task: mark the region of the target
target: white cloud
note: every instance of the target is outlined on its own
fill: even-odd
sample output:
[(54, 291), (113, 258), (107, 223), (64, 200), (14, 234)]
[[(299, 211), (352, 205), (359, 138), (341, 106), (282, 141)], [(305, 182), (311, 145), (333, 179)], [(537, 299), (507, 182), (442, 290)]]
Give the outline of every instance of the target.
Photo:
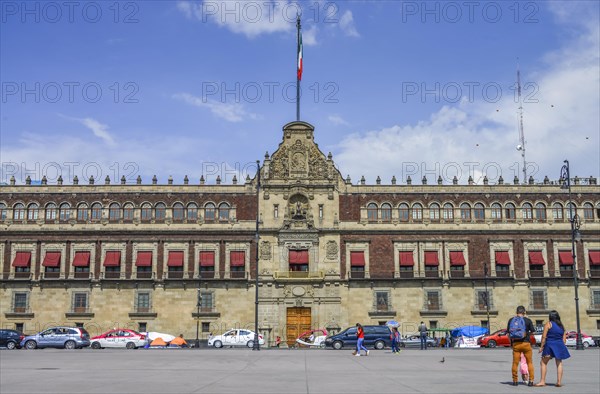
[(184, 101), (188, 104), (198, 107), (208, 109), (216, 116), (230, 122), (240, 122), (248, 118), (253, 119), (257, 119), (257, 115), (253, 113), (248, 113), (244, 108), (242, 104), (236, 103), (231, 104), (210, 99), (203, 100), (188, 93), (180, 93), (173, 95), (173, 98)]
[(347, 126), (350, 124), (340, 116), (338, 115), (330, 115), (329, 117), (328, 115), (328, 120), (332, 123), (337, 126), (342, 125)]
[(316, 36), (317, 36), (318, 29), (316, 25), (313, 25), (313, 26), (306, 30), (302, 29), (302, 39), (303, 45), (310, 46), (318, 45), (317, 44), (317, 40)]
[(60, 114), (58, 115), (62, 118), (78, 122), (86, 127), (91, 130), (94, 135), (102, 140), (109, 145), (115, 145), (115, 141), (112, 135), (108, 131), (109, 126), (101, 123), (95, 119), (91, 118), (81, 118), (71, 117)]
[[(481, 183), (485, 171), (491, 182), (497, 181), (499, 168), (505, 182), (511, 182), (516, 174), (522, 182), (522, 157), (515, 148), (518, 143), (517, 106), (511, 92), (506, 92), (498, 103), (463, 103), (445, 106), (427, 119), (414, 124), (398, 124), (376, 130), (349, 135), (340, 142), (336, 161), (344, 174), (350, 174), (355, 182), (364, 174), (370, 184), (378, 175), (388, 182), (394, 174), (400, 182), (405, 182), (407, 175), (411, 175), (413, 183), (420, 184), (422, 175), (426, 175), (429, 184), (434, 183), (440, 174), (446, 184), (457, 174), (461, 184), (465, 184), (469, 175), (473, 175), (475, 182)], [(545, 56), (547, 68), (533, 72), (539, 90), (534, 97), (538, 102), (524, 103), (524, 123), (528, 172), (538, 183), (547, 175), (552, 180), (557, 180), (564, 159), (570, 160), (572, 174), (582, 177), (599, 176), (600, 162), (600, 120), (597, 113), (600, 103), (599, 37), (598, 26), (583, 22), (583, 29), (561, 48)], [(567, 10), (560, 8), (561, 18), (566, 18), (563, 14)]]
[(354, 23), (353, 16), (352, 12), (350, 10), (346, 10), (341, 17), (339, 21), (340, 29), (348, 36), (355, 37), (359, 37), (360, 35), (357, 30)]

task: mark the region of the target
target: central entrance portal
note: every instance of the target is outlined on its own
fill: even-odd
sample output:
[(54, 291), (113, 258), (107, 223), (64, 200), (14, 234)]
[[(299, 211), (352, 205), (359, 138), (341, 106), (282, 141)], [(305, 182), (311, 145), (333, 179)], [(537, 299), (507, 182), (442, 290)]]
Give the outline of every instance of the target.
[(286, 334), (287, 341), (288, 347), (295, 346), (296, 340), (300, 334), (311, 329), (311, 307), (292, 307), (287, 309), (287, 317)]

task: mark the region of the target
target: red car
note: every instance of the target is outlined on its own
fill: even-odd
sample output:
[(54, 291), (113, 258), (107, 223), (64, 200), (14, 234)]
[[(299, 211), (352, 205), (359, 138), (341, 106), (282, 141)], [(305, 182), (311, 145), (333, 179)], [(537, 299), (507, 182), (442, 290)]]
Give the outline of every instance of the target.
[[(506, 329), (501, 329), (489, 335), (485, 335), (478, 339), (478, 344), (482, 347), (487, 347), (492, 348), (500, 346), (510, 347), (510, 339)], [(531, 344), (533, 345), (537, 344), (533, 334), (530, 337)]]

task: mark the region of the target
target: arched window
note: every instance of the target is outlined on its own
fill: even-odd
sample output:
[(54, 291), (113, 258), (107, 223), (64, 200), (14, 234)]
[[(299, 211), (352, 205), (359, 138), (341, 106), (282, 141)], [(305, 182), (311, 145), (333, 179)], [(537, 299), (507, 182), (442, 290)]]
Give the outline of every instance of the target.
[(454, 208), (452, 204), (448, 203), (445, 203), (443, 207), (443, 219), (449, 221), (453, 220), (454, 212)]
[(131, 203), (126, 203), (123, 207), (123, 220), (126, 221), (132, 221), (134, 218), (134, 205)]
[(150, 221), (152, 218), (152, 209), (151, 204), (147, 203), (144, 203), (141, 207), (141, 220), (144, 221)]
[(368, 221), (373, 222), (373, 221), (377, 221), (378, 217), (378, 209), (377, 204), (373, 203), (369, 203), (367, 206), (367, 213)]
[(566, 209), (566, 216), (569, 221), (573, 218), (571, 217), (577, 215), (577, 207), (573, 202), (572, 204), (571, 202), (567, 204)]
[(175, 203), (173, 206), (173, 219), (176, 221), (182, 221), (184, 218), (184, 207), (182, 203)]
[(39, 216), (39, 205), (36, 203), (32, 203), (28, 206), (27, 211), (27, 219), (30, 220), (37, 220)]
[(166, 215), (166, 205), (163, 203), (157, 203), (155, 206), (155, 219), (158, 220), (164, 220)]
[(467, 203), (463, 203), (460, 207), (461, 216), (461, 220), (466, 221), (470, 221), (471, 219), (471, 206)]
[(537, 202), (535, 209), (536, 215), (536, 219), (539, 221), (546, 221), (546, 205), (540, 202), (538, 204)]
[(54, 203), (50, 203), (46, 205), (45, 210), (45, 219), (48, 220), (56, 220), (57, 212), (56, 206)]
[(390, 204), (386, 203), (385, 203), (381, 205), (381, 217), (382, 221), (386, 222), (390, 222), (391, 221), (392, 211), (392, 207)]
[(414, 221), (420, 221), (422, 220), (422, 216), (423, 208), (421, 204), (420, 203), (416, 203), (412, 205), (411, 214), (413, 222)]
[(71, 208), (69, 203), (63, 203), (60, 205), (59, 212), (59, 220), (62, 221), (67, 221), (70, 219), (71, 209)]
[(197, 220), (198, 218), (198, 206), (194, 203), (189, 203), (187, 207), (187, 219), (190, 220)]
[(485, 206), (481, 203), (476, 203), (474, 206), (474, 216), (475, 220), (479, 221), (483, 221), (485, 218)]
[(204, 217), (205, 221), (214, 221), (215, 219), (215, 204), (211, 203), (207, 203), (204, 207)]
[(563, 207), (560, 203), (556, 202), (557, 203), (554, 203), (552, 207), (552, 211), (553, 219), (557, 221), (559, 221), (563, 220), (564, 216), (563, 215)]
[(0, 203), (0, 220), (5, 220), (7, 215), (7, 211), (6, 206), (4, 203)]
[(584, 219), (587, 221), (592, 221), (594, 218), (594, 212), (593, 205), (590, 203), (586, 203), (583, 205), (583, 209)]
[(89, 213), (88, 206), (86, 203), (80, 203), (77, 208), (77, 220), (80, 221), (87, 221), (89, 217)]
[(429, 207), (429, 216), (430, 220), (435, 221), (439, 221), (440, 217), (440, 205), (436, 203), (432, 203)]
[(506, 219), (509, 220), (514, 220), (516, 217), (516, 210), (515, 205), (511, 203), (507, 203), (505, 206), (505, 211)]
[(18, 203), (13, 206), (13, 220), (24, 220), (25, 216), (25, 208), (24, 204), (20, 203)]
[(121, 216), (121, 209), (119, 204), (117, 203), (111, 203), (109, 207), (109, 220), (112, 221), (116, 221), (120, 220)]
[(529, 203), (524, 203), (522, 206), (522, 211), (523, 219), (526, 220), (532, 220), (533, 218), (533, 208), (531, 204)]
[(409, 218), (409, 208), (408, 204), (404, 203), (401, 203), (399, 206), (398, 210), (399, 212), (399, 220), (403, 222), (407, 222)]
[(102, 218), (102, 205), (99, 203), (93, 203), (91, 207), (91, 220), (96, 221), (100, 221)]
[(491, 218), (494, 220), (501, 220), (502, 218), (502, 208), (500, 204), (498, 203), (494, 203), (491, 207)]
[(224, 221), (225, 221), (229, 220), (230, 208), (229, 204), (225, 203), (221, 203), (219, 206), (219, 220)]

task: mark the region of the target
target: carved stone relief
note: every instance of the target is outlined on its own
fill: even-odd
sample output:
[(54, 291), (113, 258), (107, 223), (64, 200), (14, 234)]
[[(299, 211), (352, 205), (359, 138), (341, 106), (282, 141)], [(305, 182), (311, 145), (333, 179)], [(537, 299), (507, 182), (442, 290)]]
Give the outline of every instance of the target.
[(271, 245), (269, 241), (263, 241), (261, 242), (260, 251), (260, 258), (264, 260), (270, 260), (272, 256), (271, 249)]
[(338, 258), (338, 245), (336, 241), (331, 240), (327, 242), (326, 249), (326, 258), (329, 260), (337, 260)]

